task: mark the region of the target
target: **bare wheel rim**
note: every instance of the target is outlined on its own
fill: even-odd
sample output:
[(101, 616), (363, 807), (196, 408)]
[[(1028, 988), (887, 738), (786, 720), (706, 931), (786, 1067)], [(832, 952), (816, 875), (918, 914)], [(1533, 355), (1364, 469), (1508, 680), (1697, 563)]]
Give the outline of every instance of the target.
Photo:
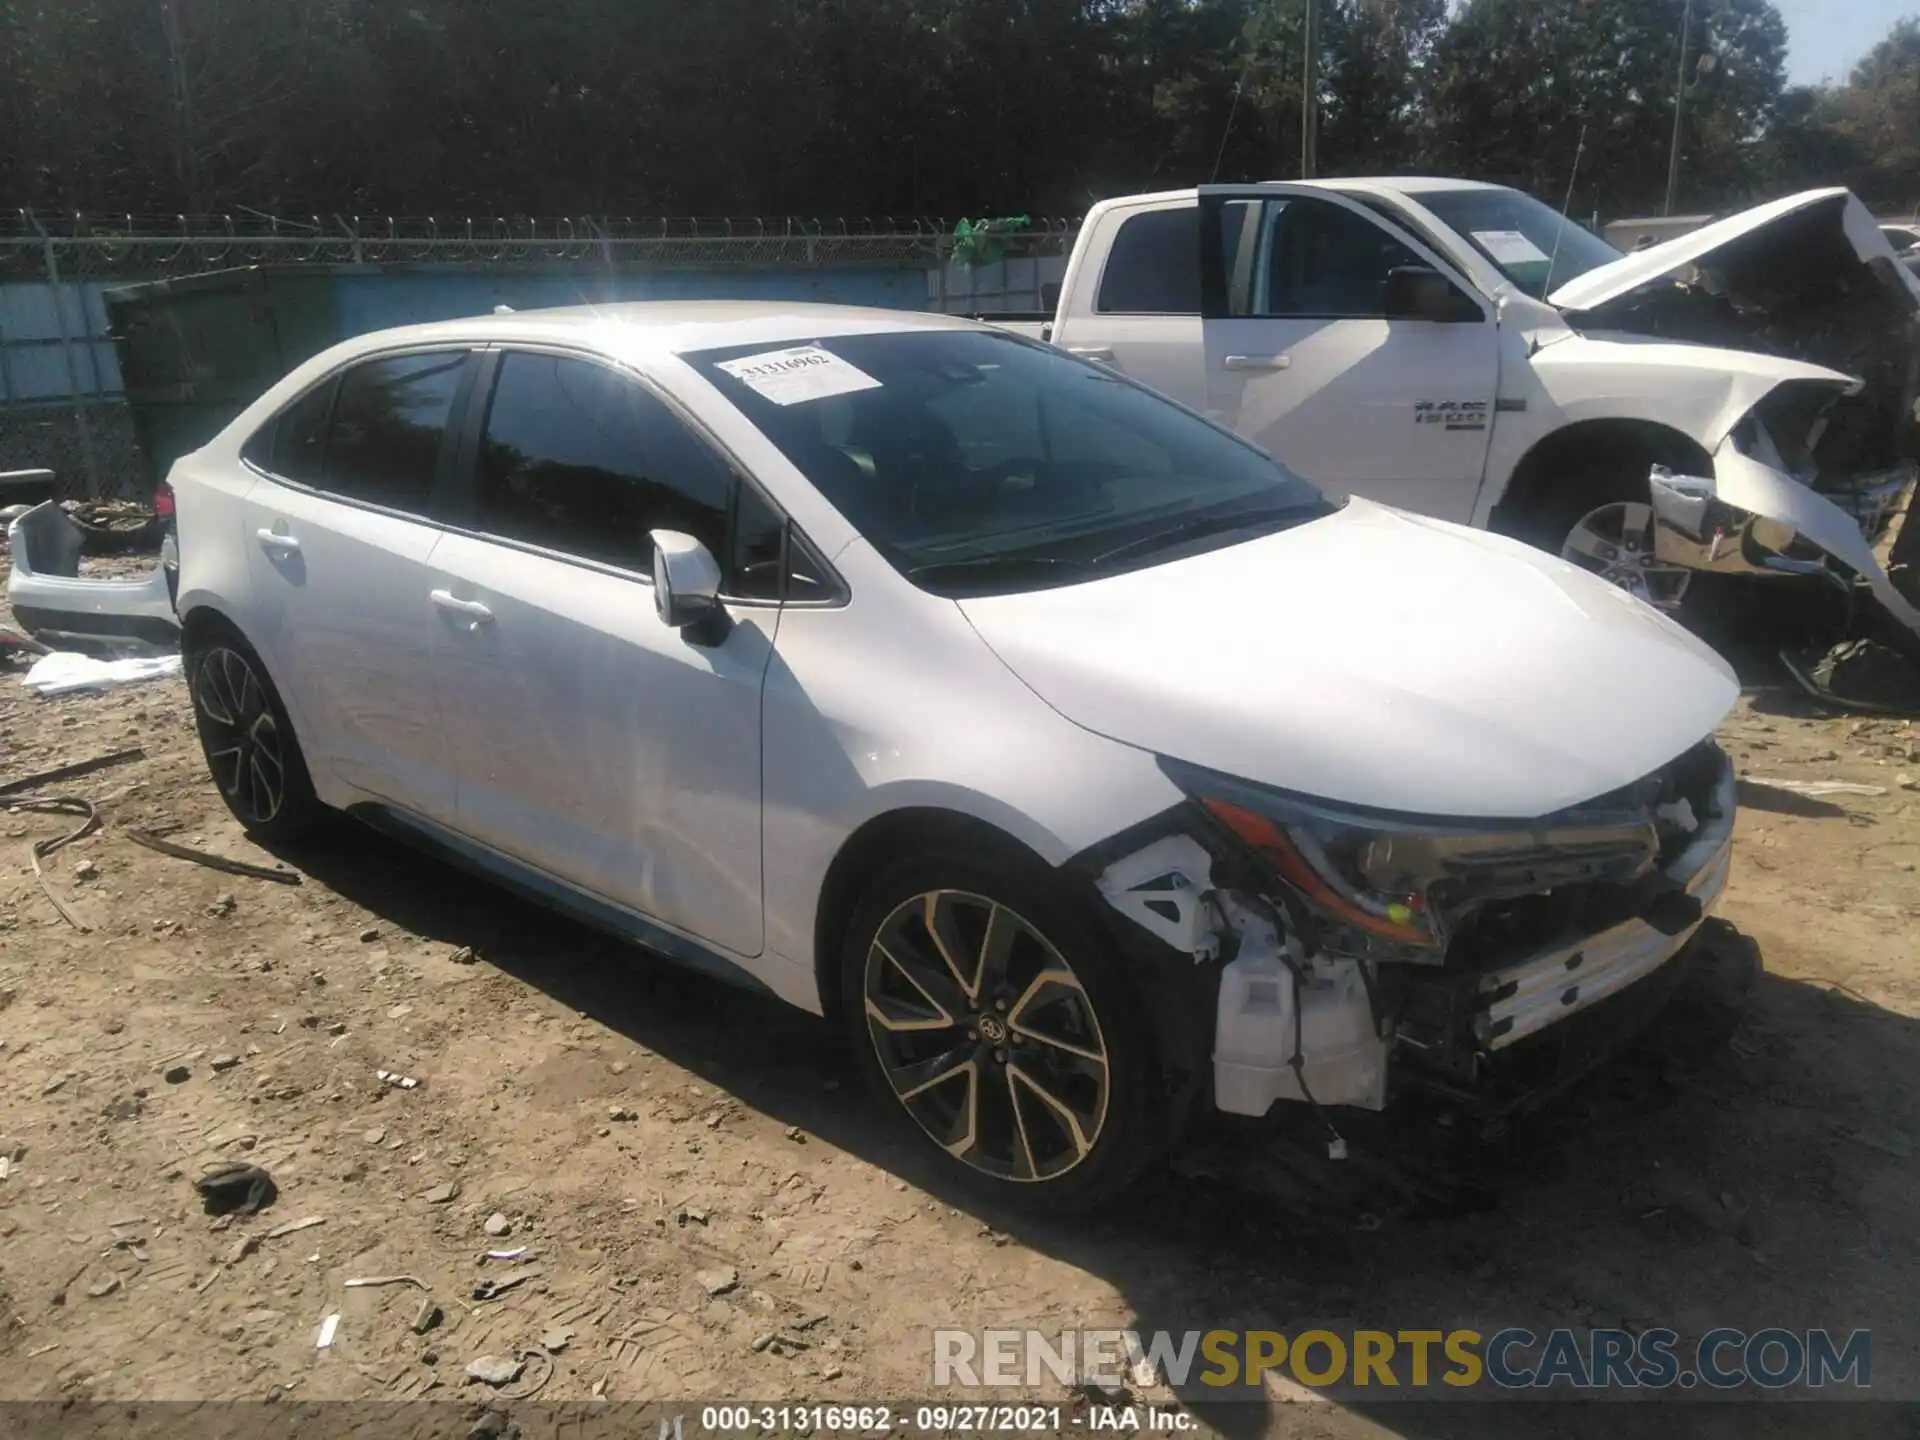
[(1679, 608), (1691, 574), (1684, 568), (1659, 561), (1655, 544), (1656, 517), (1651, 505), (1638, 502), (1615, 502), (1592, 509), (1575, 524), (1562, 546), (1562, 558), (1593, 572), (1610, 583), (1665, 611)]
[(204, 653), (194, 673), (192, 691), (209, 768), (217, 785), (249, 825), (269, 824), (280, 813), (285, 801), (286, 767), (282, 739), (264, 683), (245, 656), (218, 645)]
[(1035, 926), (1011, 908), (984, 896), (956, 890), (924, 892), (901, 904), (882, 922), (868, 944), (863, 984), (866, 1025), (880, 1066), (896, 1098), (927, 1134), (954, 1158), (997, 1179), (1026, 1183), (1055, 1180), (1085, 1161), (1103, 1134), (1109, 1099), (1109, 1054), (1090, 997), (1069, 963)]

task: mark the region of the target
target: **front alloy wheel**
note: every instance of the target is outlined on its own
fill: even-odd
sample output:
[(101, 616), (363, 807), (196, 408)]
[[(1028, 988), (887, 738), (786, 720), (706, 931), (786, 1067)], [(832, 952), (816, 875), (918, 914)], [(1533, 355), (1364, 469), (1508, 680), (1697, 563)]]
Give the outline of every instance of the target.
[(1089, 1159), (1108, 1126), (1111, 1083), (1107, 1041), (1087, 989), (1072, 966), (1036, 925), (1007, 904), (960, 889), (920, 892), (896, 906), (874, 931), (866, 953), (862, 988), (867, 1032), (887, 1086), (914, 1121), (946, 1154), (987, 1178), (1023, 1183), (1057, 1180)]
[(1649, 503), (1621, 501), (1600, 505), (1577, 521), (1563, 543), (1562, 558), (1593, 572), (1615, 586), (1669, 613), (1680, 608), (1691, 575), (1687, 569), (1659, 561), (1655, 547), (1656, 514)]

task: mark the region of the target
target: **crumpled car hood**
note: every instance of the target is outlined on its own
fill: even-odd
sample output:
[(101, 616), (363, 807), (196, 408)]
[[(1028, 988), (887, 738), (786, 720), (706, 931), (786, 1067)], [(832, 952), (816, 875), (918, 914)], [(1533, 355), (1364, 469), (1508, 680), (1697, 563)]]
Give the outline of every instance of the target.
[(1335, 515), (1246, 543), (1081, 585), (957, 602), (983, 639), (1026, 684), (1068, 719), (1110, 738), (1258, 782), (1344, 803), (1430, 816), (1528, 818), (1553, 812), (1640, 779), (1710, 733), (1735, 701), (1738, 685), (1724, 661), (1673, 622), (1590, 574), (1514, 541), (1355, 499)]
[(1920, 280), (1901, 264), (1870, 212), (1849, 190), (1833, 187), (1803, 192), (1750, 209), (1590, 271), (1551, 292), (1548, 302), (1565, 311), (1580, 312), (1599, 308), (1651, 283), (1677, 278), (1691, 265), (1736, 273), (1770, 263), (1811, 242), (1828, 254), (1849, 254), (1884, 278), (1890, 297), (1911, 310), (1920, 311)]

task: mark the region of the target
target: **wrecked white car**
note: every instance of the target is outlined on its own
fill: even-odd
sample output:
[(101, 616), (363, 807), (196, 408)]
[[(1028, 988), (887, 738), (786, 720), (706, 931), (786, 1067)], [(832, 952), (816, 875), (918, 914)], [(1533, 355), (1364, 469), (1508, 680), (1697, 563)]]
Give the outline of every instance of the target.
[(843, 1026), (885, 1108), (938, 1165), (1009, 1198), (1067, 1207), (1111, 1197), (1196, 1115), (1298, 1105), (1378, 1109), (1413, 1091), (1526, 1096), (1570, 1052), (1622, 1035), (1689, 970), (1689, 945), (1725, 884), (1736, 803), (1731, 766), (1710, 737), (1738, 694), (1727, 665), (1667, 617), (1563, 561), (1510, 540), (1355, 499), (1336, 506), (1253, 446), (1097, 364), (951, 317), (778, 303), (708, 302), (511, 313), (363, 336), (310, 360), (175, 467), (187, 677), (209, 770), (237, 819), (263, 840), (287, 839), (324, 809), (348, 810), (673, 957), (753, 983)]
[(1525, 538), (1665, 607), (1676, 607), (1696, 570), (1855, 578), (1906, 632), (1920, 631), (1920, 614), (1891, 584), (1873, 546), (1911, 495), (1916, 316), (1920, 289), (1862, 205), (1845, 189), (1816, 190), (1749, 211), (1628, 256), (1523, 192), (1441, 177), (1212, 186), (1106, 201), (1086, 217), (1051, 319), (1010, 326), (1116, 368), (1237, 430), (1322, 487)]

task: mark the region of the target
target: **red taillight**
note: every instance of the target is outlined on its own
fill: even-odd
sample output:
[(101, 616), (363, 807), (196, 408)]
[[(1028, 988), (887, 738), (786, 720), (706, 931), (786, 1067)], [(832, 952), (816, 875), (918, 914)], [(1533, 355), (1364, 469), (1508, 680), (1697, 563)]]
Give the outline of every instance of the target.
[(153, 502), (153, 508), (156, 516), (162, 519), (172, 519), (175, 514), (174, 494), (169, 484), (162, 482), (155, 491)]

